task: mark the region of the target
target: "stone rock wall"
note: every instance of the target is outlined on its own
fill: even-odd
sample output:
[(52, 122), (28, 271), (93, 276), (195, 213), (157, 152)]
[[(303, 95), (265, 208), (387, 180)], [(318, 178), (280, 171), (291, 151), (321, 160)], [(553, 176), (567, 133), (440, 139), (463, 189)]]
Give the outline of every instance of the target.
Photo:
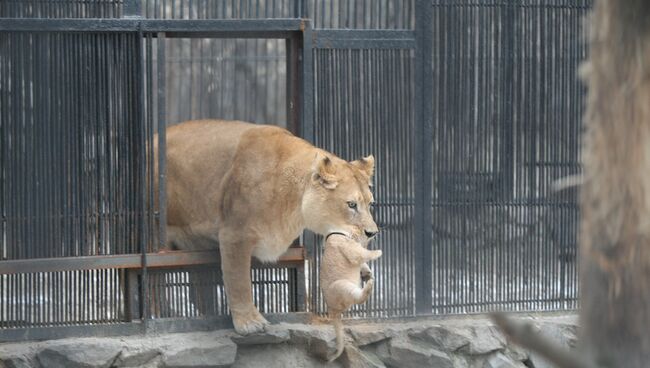
[[(276, 324), (263, 334), (241, 337), (231, 330), (112, 338), (82, 338), (6, 344), (0, 345), (0, 368), (115, 368), (120, 367), (171, 368), (226, 367), (247, 368), (252, 367), (275, 368), (343, 367), (364, 368), (397, 367), (404, 368), (438, 367), (443, 368), (547, 368), (552, 366), (538, 357), (516, 346), (510, 345), (500, 332), (487, 318), (480, 316), (411, 319), (400, 322), (392, 320), (384, 323), (357, 323), (349, 321), (346, 329), (347, 341), (345, 353), (333, 363), (326, 363), (324, 358), (335, 352), (334, 329), (328, 325)], [(576, 344), (577, 317), (570, 315), (528, 315), (523, 318), (531, 319), (540, 331), (571, 348)]]

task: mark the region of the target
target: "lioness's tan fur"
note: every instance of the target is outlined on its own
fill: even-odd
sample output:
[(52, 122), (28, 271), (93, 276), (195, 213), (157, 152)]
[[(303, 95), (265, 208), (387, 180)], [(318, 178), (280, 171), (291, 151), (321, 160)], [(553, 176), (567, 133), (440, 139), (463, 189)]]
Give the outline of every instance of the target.
[(362, 268), (367, 272), (368, 268), (366, 262), (379, 258), (382, 254), (382, 250), (367, 250), (362, 243), (344, 235), (330, 234), (327, 238), (320, 270), (320, 280), (321, 290), (328, 309), (328, 314), (333, 323), (336, 333), (337, 352), (328, 361), (332, 361), (340, 356), (344, 348), (343, 326), (341, 320), (341, 315), (353, 305), (364, 303), (370, 295), (374, 284), (374, 279), (370, 278), (362, 288), (361, 285), (361, 276)]
[[(362, 238), (372, 237), (378, 230), (368, 209), (373, 199), (369, 186), (374, 169), (374, 158), (370, 156), (364, 159), (348, 162), (320, 149), (276, 126), (256, 125), (235, 121), (201, 120), (183, 123), (167, 128), (167, 222), (168, 246), (178, 249), (209, 249), (219, 247), (221, 253), (223, 280), (235, 328), (239, 333), (246, 334), (262, 330), (268, 323), (253, 305), (250, 278), (251, 256), (270, 263), (277, 260), (305, 228), (320, 234), (339, 232)], [(359, 206), (354, 211), (347, 205), (352, 200)]]

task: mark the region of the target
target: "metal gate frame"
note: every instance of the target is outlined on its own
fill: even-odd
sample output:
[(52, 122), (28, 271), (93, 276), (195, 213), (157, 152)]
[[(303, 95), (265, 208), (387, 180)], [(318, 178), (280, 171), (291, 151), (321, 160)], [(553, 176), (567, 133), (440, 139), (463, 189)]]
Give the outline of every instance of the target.
[(416, 70), (415, 74), (416, 90), (415, 119), (416, 123), (414, 160), (418, 161), (420, 165), (415, 165), (416, 169), (415, 174), (415, 227), (416, 271), (416, 313), (421, 314), (432, 314), (432, 233), (430, 229), (432, 221), (432, 191), (431, 193), (432, 179), (431, 171), (433, 167), (432, 158), (433, 149), (429, 139), (433, 136), (433, 104), (428, 102), (433, 100), (433, 67), (432, 52), (433, 44), (432, 40), (433, 32), (432, 14), (433, 10), (431, 0), (416, 0), (416, 52)]

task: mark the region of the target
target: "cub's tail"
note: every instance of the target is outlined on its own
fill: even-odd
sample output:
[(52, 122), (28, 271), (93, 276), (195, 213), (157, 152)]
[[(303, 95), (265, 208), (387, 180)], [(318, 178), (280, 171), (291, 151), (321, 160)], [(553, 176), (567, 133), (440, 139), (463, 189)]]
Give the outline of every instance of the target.
[(328, 362), (331, 362), (337, 359), (342, 353), (344, 349), (344, 336), (343, 325), (341, 317), (341, 312), (331, 313), (331, 320), (335, 330), (336, 336), (336, 345), (337, 349), (334, 355), (328, 359)]

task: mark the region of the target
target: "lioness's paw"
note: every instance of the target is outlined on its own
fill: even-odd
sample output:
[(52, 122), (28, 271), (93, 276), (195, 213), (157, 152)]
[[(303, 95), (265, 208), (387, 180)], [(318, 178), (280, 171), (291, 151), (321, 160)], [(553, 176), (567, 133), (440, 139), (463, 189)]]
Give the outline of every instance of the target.
[(373, 258), (376, 259), (382, 256), (383, 252), (380, 250), (374, 250), (373, 253)]
[(270, 323), (259, 313), (254, 314), (248, 318), (233, 318), (233, 322), (236, 332), (241, 335), (245, 335), (263, 332)]

